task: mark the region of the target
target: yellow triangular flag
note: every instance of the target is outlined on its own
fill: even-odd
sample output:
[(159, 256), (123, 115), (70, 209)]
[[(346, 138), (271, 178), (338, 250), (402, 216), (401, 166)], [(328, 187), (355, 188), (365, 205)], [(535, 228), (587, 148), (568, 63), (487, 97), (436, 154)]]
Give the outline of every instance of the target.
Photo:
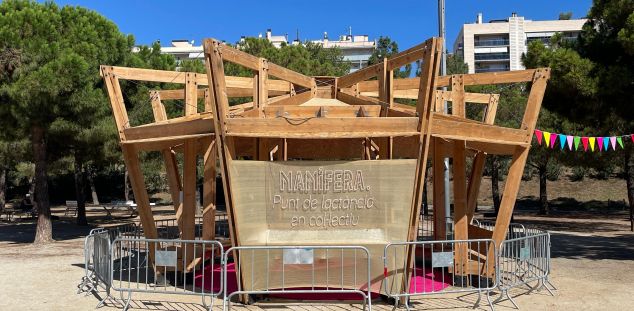
[(589, 140), (591, 151), (594, 151), (594, 145), (596, 138), (597, 137), (589, 137)]
[(551, 133), (549, 132), (544, 131), (543, 133), (544, 139), (545, 144), (544, 142), (544, 144), (546, 147), (547, 149), (550, 145), (550, 137)]

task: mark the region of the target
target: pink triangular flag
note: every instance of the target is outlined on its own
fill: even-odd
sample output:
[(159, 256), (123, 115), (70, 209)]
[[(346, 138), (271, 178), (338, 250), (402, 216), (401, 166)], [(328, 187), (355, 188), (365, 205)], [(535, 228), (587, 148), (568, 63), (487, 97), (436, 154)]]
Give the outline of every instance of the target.
[(634, 134), (630, 134), (632, 142), (634, 143)]
[(616, 138), (617, 137), (614, 136), (610, 137), (610, 142), (613, 149), (614, 150), (616, 150)]
[(572, 151), (573, 141), (573, 136), (569, 135), (567, 135), (566, 138), (569, 149), (570, 150)]
[(587, 151), (588, 147), (589, 138), (587, 137), (582, 137), (581, 140), (582, 138), (582, 142), (584, 149), (584, 151)]
[(542, 135), (542, 131), (541, 131), (537, 129), (535, 129), (535, 135), (537, 139), (539, 145), (541, 145), (543, 136)]
[(602, 149), (604, 145), (604, 137), (597, 137), (598, 147), (599, 145), (599, 151), (602, 151)]
[(556, 133), (551, 133), (550, 138), (550, 148), (553, 148), (555, 143), (557, 139), (558, 134)]

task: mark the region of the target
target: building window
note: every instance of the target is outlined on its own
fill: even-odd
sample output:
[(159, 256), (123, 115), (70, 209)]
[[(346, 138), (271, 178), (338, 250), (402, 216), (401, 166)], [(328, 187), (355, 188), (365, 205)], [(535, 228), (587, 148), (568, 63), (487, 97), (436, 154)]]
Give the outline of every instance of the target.
[(475, 59), (476, 61), (489, 60), (508, 60), (509, 58), (509, 53), (507, 52), (500, 52), (496, 53), (479, 53), (475, 54)]

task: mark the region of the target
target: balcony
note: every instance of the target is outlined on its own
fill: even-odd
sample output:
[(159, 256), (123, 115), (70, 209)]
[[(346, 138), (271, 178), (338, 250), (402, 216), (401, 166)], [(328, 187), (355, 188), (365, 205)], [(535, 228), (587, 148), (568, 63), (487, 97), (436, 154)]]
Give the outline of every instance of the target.
[(496, 61), (509, 60), (509, 54), (508, 52), (504, 52), (502, 53), (478, 53), (474, 55), (475, 57), (475, 61)]
[(474, 46), (477, 47), (501, 46), (508, 46), (509, 44), (509, 40), (507, 39), (488, 39), (484, 40), (477, 40), (474, 42)]

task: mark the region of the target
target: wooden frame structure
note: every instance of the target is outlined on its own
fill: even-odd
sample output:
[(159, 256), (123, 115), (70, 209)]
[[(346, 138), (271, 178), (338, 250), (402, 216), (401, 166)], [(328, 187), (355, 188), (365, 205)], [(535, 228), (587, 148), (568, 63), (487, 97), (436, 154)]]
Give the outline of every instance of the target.
[[(416, 168), (409, 223), (408, 240), (416, 239), (427, 161), (432, 158), (435, 229), (438, 238), (444, 238), (444, 198), (441, 179), (442, 163), (434, 160), (446, 157), (453, 157), (454, 221), (456, 239), (491, 238), (500, 246), (508, 228), (549, 73), (547, 68), (507, 72), (438, 76), (441, 39), (433, 38), (378, 63), (341, 77), (309, 77), (230, 47), (213, 38), (204, 40), (206, 74), (101, 66), (101, 73), (106, 85), (144, 231), (147, 238), (156, 238), (156, 231), (139, 162), (139, 151), (159, 151), (163, 154), (169, 186), (182, 239), (194, 239), (196, 159), (202, 155), (204, 166), (203, 214), (203, 239), (214, 239), (216, 161), (219, 165), (228, 215), (232, 246), (239, 244), (229, 166), (237, 159), (249, 159), (257, 161), (387, 159), (416, 159)], [(492, 232), (471, 225), (486, 154), (512, 155), (512, 161), (497, 222)], [(522, 124), (518, 130), (494, 125), (499, 94), (465, 93), (465, 86), (527, 82), (532, 83)], [(183, 90), (153, 90), (150, 94), (155, 123), (131, 127), (119, 81), (130, 80), (183, 84)], [(393, 70), (416, 61), (421, 61), (421, 78), (394, 79)], [(469, 267), (469, 256), (484, 256), (493, 259), (494, 254), (473, 254), (472, 250), (457, 250), (456, 268), (463, 273), (474, 273)], [(234, 77), (224, 75), (224, 62), (235, 63), (251, 70), (254, 77)], [(184, 100), (183, 117), (168, 119), (163, 100)], [(486, 111), (483, 121), (466, 119), (466, 103), (484, 104)], [(230, 107), (228, 97), (253, 97), (252, 102)], [(416, 99), (416, 107), (396, 103), (395, 98)], [(446, 100), (452, 103), (452, 115), (444, 114), (441, 108)], [(183, 153), (183, 174), (179, 173), (176, 153)], [(466, 156), (474, 157), (471, 173), (466, 172)], [(478, 266), (475, 273), (492, 274)], [(450, 91), (441, 91), (440, 87), (449, 87)], [(408, 258), (413, 259), (414, 253), (411, 249)]]

